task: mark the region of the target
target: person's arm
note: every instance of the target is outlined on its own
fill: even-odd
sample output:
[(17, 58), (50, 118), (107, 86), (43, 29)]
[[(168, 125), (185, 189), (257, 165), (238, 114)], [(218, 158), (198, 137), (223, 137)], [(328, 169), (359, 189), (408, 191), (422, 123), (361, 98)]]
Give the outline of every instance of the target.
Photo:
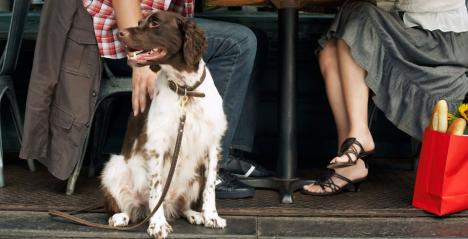
[(134, 27), (138, 25), (138, 22), (142, 17), (140, 6), (140, 0), (112, 0), (112, 4), (115, 12), (115, 16), (117, 23), (117, 25), (120, 30), (131, 27)]
[[(142, 112), (145, 110), (147, 102), (146, 101), (148, 93), (152, 99), (154, 93), (156, 73), (151, 70), (148, 65), (144, 67), (133, 67), (132, 80), (132, 106), (135, 117), (140, 111)], [(142, 15), (140, 7), (140, 0), (112, 0), (113, 7), (115, 12), (115, 16), (117, 23), (118, 28), (121, 30), (126, 28), (133, 27), (137, 26), (139, 21), (142, 19)]]

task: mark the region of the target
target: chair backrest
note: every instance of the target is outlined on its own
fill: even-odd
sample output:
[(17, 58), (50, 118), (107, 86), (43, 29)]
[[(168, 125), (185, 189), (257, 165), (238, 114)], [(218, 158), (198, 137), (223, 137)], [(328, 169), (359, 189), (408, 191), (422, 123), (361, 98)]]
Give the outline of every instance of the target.
[(11, 74), (15, 70), (18, 57), (23, 36), (24, 26), (26, 21), (27, 15), (29, 8), (30, 0), (14, 0), (10, 24), (5, 48), (2, 55), (0, 59), (0, 75)]

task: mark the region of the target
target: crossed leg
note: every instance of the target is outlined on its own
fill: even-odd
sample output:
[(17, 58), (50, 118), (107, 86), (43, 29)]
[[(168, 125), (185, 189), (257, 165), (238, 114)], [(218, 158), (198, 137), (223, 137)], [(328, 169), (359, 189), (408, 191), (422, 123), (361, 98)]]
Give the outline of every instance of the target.
[[(328, 98), (334, 117), (338, 134), (338, 145), (341, 145), (346, 138), (355, 137), (363, 146), (365, 151), (372, 151), (375, 147), (373, 139), (368, 126), (368, 114), (367, 110), (369, 95), (369, 89), (364, 80), (366, 72), (353, 58), (349, 47), (346, 42), (340, 39), (331, 39), (320, 53), (319, 58), (320, 68), (325, 81), (326, 90)], [(352, 180), (365, 177), (368, 171), (364, 163), (361, 159), (356, 159), (355, 155), (351, 154), (352, 161), (357, 160), (356, 165), (344, 168), (335, 169), (335, 172)], [(319, 185), (312, 184), (304, 186), (305, 190), (318, 193), (332, 190), (329, 188), (323, 188)], [(331, 163), (346, 162), (349, 160), (348, 156), (343, 155), (332, 158)], [(339, 186), (344, 186), (347, 182), (333, 176), (332, 181)]]

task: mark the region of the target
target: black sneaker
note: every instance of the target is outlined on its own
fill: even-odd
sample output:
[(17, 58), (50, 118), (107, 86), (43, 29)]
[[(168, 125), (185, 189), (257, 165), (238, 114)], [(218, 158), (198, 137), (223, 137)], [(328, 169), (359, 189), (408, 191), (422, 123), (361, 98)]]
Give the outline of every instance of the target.
[(256, 163), (245, 158), (244, 152), (237, 150), (231, 150), (231, 151), (227, 160), (226, 163), (223, 163), (222, 167), (226, 170), (232, 173), (232, 174), (241, 178), (245, 178), (252, 177), (256, 178), (261, 177), (268, 177), (273, 176), (273, 173)]
[(255, 193), (255, 189), (239, 181), (238, 178), (232, 175), (227, 171), (223, 169), (219, 169), (216, 180), (216, 185), (215, 190), (216, 194), (216, 198), (221, 199), (235, 199), (242, 198), (253, 197)]

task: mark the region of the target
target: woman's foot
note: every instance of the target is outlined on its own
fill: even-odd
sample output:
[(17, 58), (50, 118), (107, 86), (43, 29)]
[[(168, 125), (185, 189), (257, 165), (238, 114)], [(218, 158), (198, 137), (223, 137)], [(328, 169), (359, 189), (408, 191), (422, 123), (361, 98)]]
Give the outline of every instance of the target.
[[(355, 165), (343, 168), (334, 169), (335, 173), (337, 173), (332, 175), (330, 179), (333, 184), (332, 187), (322, 187), (319, 183), (307, 185), (303, 186), (305, 193), (311, 193), (317, 195), (323, 194), (324, 195), (331, 193), (337, 190), (347, 186), (350, 182), (350, 181), (354, 182), (355, 181), (361, 181), (367, 177), (368, 173), (368, 169), (364, 161), (359, 159)], [(348, 181), (343, 179), (336, 175), (337, 174), (344, 177), (350, 180)]]
[(342, 146), (339, 151), (338, 155), (330, 161), (329, 168), (338, 168), (334, 166), (342, 165), (343, 166), (350, 166), (354, 164), (358, 158), (358, 156), (364, 154), (364, 155), (371, 154), (375, 150), (375, 145), (371, 134), (369, 130), (364, 133), (356, 134), (352, 134), (343, 142)]

